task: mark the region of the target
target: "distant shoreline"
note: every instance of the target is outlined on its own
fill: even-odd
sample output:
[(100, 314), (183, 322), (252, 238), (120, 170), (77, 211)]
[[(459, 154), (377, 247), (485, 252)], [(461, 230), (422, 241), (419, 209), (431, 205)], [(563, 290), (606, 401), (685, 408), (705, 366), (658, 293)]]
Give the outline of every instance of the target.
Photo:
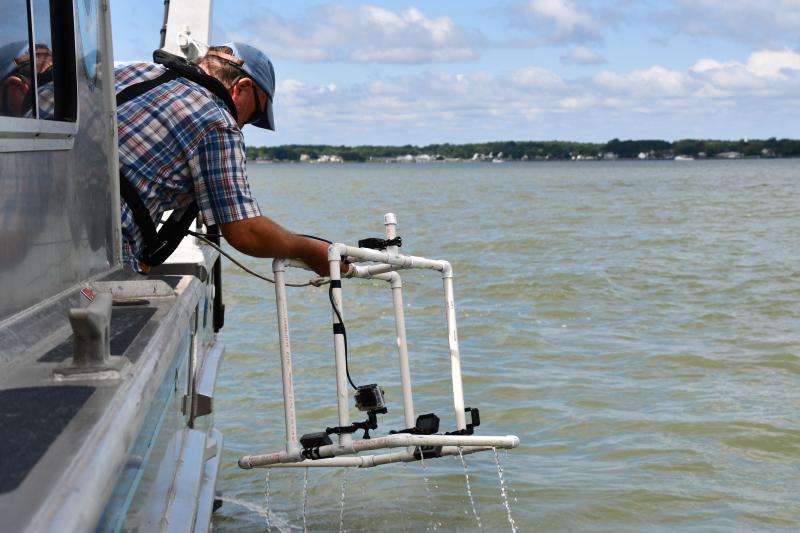
[[(364, 165), (372, 165), (443, 164), (486, 165), (493, 163), (492, 161), (450, 160), (423, 162), (406, 162), (370, 160), (366, 161), (345, 161), (329, 162), (286, 160), (254, 159), (248, 159), (248, 164), (273, 164), (296, 165), (339, 165), (343, 164)], [(578, 160), (564, 159), (520, 160), (503, 160), (502, 163), (518, 164), (523, 163), (563, 163), (574, 162), (578, 163), (591, 162), (598, 163), (621, 162), (629, 163), (646, 162), (672, 162), (676, 159), (658, 159), (654, 158), (642, 160), (635, 158), (618, 158), (613, 160), (603, 159), (584, 159)], [(800, 159), (800, 156), (776, 157), (765, 157), (753, 156), (733, 159), (713, 158), (700, 158), (682, 161), (709, 162), (754, 161), (771, 161)]]
[(247, 147), (247, 158), (251, 161), (322, 163), (360, 162), (371, 163), (491, 162), (522, 161), (542, 161), (645, 160), (773, 159), (800, 157), (800, 140), (771, 138), (764, 140), (741, 139), (737, 141), (687, 139), (671, 142), (660, 140), (624, 140), (614, 139), (606, 143), (583, 143), (567, 141), (502, 141), (483, 143), (386, 146), (283, 145), (274, 147)]

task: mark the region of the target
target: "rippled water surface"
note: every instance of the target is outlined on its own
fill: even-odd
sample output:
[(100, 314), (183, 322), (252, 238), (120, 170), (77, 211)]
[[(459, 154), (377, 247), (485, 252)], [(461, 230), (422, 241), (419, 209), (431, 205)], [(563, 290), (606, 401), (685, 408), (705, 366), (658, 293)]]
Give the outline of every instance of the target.
[[(406, 253), (449, 260), (453, 264), (466, 403), (481, 410), (480, 434), (518, 434), (522, 446), (499, 454), (512, 518), (520, 531), (800, 531), (800, 163), (796, 160), (770, 161), (614, 162), (394, 165), (250, 165), (251, 184), (264, 212), (292, 230), (354, 244), (360, 238), (382, 235), (383, 213), (396, 212)], [(492, 452), (466, 456), (474, 512), (459, 457), (365, 469), (310, 469), (304, 498), (304, 469), (275, 470), (270, 474), (269, 524), (276, 530), (339, 531), (371, 531), (511, 531)], [(235, 464), (240, 455), (281, 450), (285, 438), (273, 287), (247, 276), (226, 262), (226, 356), (217, 389), (216, 424), (225, 434), (224, 466), (219, 485), (227, 500), (215, 516), (216, 531), (267, 530), (265, 470), (241, 471)], [(325, 289), (305, 288), (289, 292), (299, 433), (318, 431), (336, 423), (330, 310)], [(359, 383), (382, 383), (391, 408), (377, 433), (403, 428), (390, 290), (379, 282), (345, 281), (344, 302), (353, 378)], [(448, 357), (438, 276), (429, 273), (404, 273), (407, 326), (417, 413), (436, 411), (449, 431), (453, 423)], [(270, 262), (247, 259), (247, 264), (267, 273)]]

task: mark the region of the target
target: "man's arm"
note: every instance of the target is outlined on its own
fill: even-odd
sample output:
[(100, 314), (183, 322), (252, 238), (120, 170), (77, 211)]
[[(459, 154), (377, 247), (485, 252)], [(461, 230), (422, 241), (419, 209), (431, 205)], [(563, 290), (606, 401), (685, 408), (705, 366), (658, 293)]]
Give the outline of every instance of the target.
[(317, 240), (299, 236), (286, 230), (282, 227), (263, 215), (228, 223), (223, 223), (219, 225), (225, 239), (235, 248), (241, 252), (256, 257), (273, 258), (277, 257), (301, 259), (320, 276), (328, 276), (330, 272), (327, 255), (328, 243)]

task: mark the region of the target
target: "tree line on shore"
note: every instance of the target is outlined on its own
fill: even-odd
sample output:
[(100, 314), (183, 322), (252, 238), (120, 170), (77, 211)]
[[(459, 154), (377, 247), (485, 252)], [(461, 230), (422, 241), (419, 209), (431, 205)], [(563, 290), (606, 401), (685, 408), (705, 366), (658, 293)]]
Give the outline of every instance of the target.
[(417, 157), (424, 154), (439, 159), (459, 159), (463, 160), (484, 159), (492, 155), (507, 160), (565, 160), (579, 158), (638, 158), (642, 154), (651, 159), (670, 159), (676, 156), (707, 157), (712, 158), (724, 153), (735, 153), (745, 157), (800, 157), (800, 140), (788, 139), (777, 139), (773, 137), (765, 140), (705, 140), (687, 139), (671, 142), (660, 140), (624, 140), (614, 139), (605, 143), (588, 143), (564, 141), (504, 141), (481, 143), (386, 146), (283, 145), (272, 147), (247, 147), (247, 157), (251, 160), (295, 161), (303, 160), (316, 160), (324, 156), (338, 156), (342, 161), (357, 162), (393, 160), (407, 156)]

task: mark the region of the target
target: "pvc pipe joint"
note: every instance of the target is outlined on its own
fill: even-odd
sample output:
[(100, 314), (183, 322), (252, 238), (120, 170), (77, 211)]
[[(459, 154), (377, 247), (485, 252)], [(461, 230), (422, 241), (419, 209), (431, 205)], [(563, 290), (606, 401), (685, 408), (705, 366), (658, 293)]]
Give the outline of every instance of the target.
[(272, 271), (275, 272), (285, 272), (286, 268), (286, 262), (287, 260), (283, 258), (275, 258), (272, 263)]
[(339, 243), (332, 243), (328, 248), (328, 262), (341, 261), (341, 257), (347, 255), (347, 246), (343, 244)]
[(441, 270), (442, 274), (442, 278), (453, 278), (453, 270), (451, 265), (448, 261), (444, 260), (442, 262), (441, 260), (442, 266)]

